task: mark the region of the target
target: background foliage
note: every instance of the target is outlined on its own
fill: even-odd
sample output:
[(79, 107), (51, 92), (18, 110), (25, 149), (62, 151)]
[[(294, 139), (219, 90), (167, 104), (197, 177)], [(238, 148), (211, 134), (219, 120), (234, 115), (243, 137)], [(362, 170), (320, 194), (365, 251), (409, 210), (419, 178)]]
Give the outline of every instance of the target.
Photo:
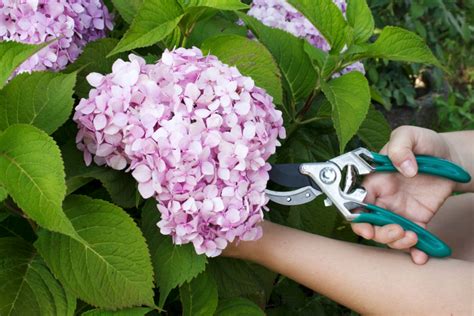
[[(385, 25), (398, 25), (415, 32), (423, 38), (439, 60), (448, 68), (449, 72), (443, 74), (442, 70), (424, 65), (395, 63), (388, 61), (367, 61), (368, 71), (368, 78), (372, 85), (380, 94), (381, 100), (378, 100), (385, 109), (397, 108), (390, 117), (401, 114), (404, 118), (402, 122), (395, 119), (394, 125), (407, 124), (416, 124), (444, 131), (474, 128), (473, 114), (474, 108), (472, 86), (474, 78), (474, 63), (472, 57), (474, 47), (472, 39), (474, 34), (474, 1), (470, 0), (465, 1), (419, 0), (411, 1), (369, 0), (368, 2), (374, 14), (376, 26), (381, 28)], [(415, 114), (421, 112), (419, 116)]]
[[(116, 16), (116, 27), (109, 38), (90, 43), (78, 60), (61, 73), (37, 73), (20, 75), (6, 82), (15, 68), (41, 47), (9, 42), (0, 42), (0, 284), (0, 315), (151, 315), (165, 311), (170, 314), (197, 315), (315, 315), (351, 314), (348, 310), (282, 276), (252, 263), (224, 258), (208, 258), (196, 255), (191, 245), (176, 246), (155, 227), (159, 214), (154, 201), (143, 201), (137, 193), (135, 180), (128, 174), (96, 166), (86, 167), (74, 141), (76, 129), (70, 118), (74, 105), (90, 91), (84, 77), (91, 72), (109, 73), (114, 59), (125, 57), (129, 51), (142, 55), (150, 62), (156, 61), (165, 48), (198, 46), (204, 51), (217, 55), (223, 62), (234, 65), (268, 91), (284, 114), (288, 137), (272, 160), (282, 162), (302, 162), (324, 160), (361, 145), (377, 151), (387, 140), (391, 129), (384, 117), (371, 103), (382, 104), (389, 110), (390, 104), (416, 106), (418, 97), (415, 79), (426, 73), (436, 83), (433, 87), (443, 86), (442, 70), (422, 63), (440, 66), (439, 59), (448, 70), (448, 98), (436, 98), (443, 129), (472, 127), (472, 87), (464, 82), (473, 77), (469, 61), (471, 27), (465, 10), (473, 5), (466, 2), (370, 0), (370, 9), (364, 0), (350, 0), (346, 21), (330, 0), (289, 0), (317, 26), (334, 48), (327, 54), (285, 32), (269, 28), (244, 13), (248, 5), (236, 0), (112, 0), (107, 3)], [(334, 209), (327, 210), (319, 199), (310, 204), (294, 207), (271, 205), (270, 220), (310, 232), (353, 242), (360, 242)], [(356, 60), (364, 60), (367, 66), (369, 82), (362, 74), (353, 72), (334, 79), (333, 74)], [(247, 39), (248, 28), (254, 33), (258, 41)], [(398, 27), (383, 27), (388, 24), (415, 30), (418, 35)], [(438, 59), (432, 53), (418, 34), (428, 42)], [(245, 26), (236, 23), (240, 17)], [(327, 5), (332, 10), (320, 10)]]

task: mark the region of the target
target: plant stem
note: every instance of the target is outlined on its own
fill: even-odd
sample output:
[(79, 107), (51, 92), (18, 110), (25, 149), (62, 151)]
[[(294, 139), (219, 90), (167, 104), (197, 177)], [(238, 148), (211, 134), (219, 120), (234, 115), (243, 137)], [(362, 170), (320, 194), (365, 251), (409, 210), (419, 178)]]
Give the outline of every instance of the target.
[(187, 37), (185, 33), (183, 33), (183, 37), (181, 41), (181, 45), (179, 46), (184, 47), (185, 47), (185, 46), (187, 42), (188, 37)]
[(304, 117), (304, 116), (309, 110), (314, 100), (316, 94), (316, 90), (313, 90), (306, 101), (303, 107), (298, 113), (296, 117), (298, 119), (300, 119)]

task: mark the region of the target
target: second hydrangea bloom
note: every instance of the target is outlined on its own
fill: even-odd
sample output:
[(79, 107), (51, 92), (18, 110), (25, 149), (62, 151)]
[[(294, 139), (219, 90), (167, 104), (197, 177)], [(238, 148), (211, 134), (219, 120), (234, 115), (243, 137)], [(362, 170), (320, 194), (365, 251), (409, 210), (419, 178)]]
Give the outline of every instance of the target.
[(77, 107), (74, 119), (79, 123), (78, 145), (84, 152), (86, 162), (90, 163), (93, 156), (96, 163), (108, 165), (116, 169), (128, 168), (139, 183), (139, 191), (144, 198), (154, 197), (159, 201), (158, 208), (161, 214), (161, 221), (157, 224), (163, 234), (172, 235), (176, 244), (192, 243), (199, 254), (204, 253), (209, 256), (218, 256), (226, 246), (237, 238), (243, 240), (253, 240), (260, 237), (262, 231), (256, 224), (263, 219), (263, 209), (267, 201), (264, 191), (268, 178), (269, 164), (265, 162), (275, 151), (278, 144), (277, 137), (285, 137), (281, 112), (275, 109), (271, 97), (263, 90), (257, 87), (252, 79), (241, 75), (237, 68), (225, 65), (213, 56), (203, 56), (199, 49), (180, 49), (165, 52), (160, 61), (153, 65), (147, 65), (142, 58), (132, 55), (129, 62), (119, 60), (115, 62), (112, 74), (104, 76), (96, 73), (88, 75), (88, 82), (97, 89), (92, 90), (88, 99), (83, 99)]
[(77, 59), (83, 48), (89, 42), (104, 37), (107, 29), (112, 29), (112, 22), (108, 10), (101, 0), (0, 0), (0, 41), (14, 41), (31, 44), (39, 44), (51, 41), (53, 42), (31, 57), (18, 68), (15, 73), (29, 72), (49, 69), (54, 70), (61, 70), (68, 64)]
[[(305, 38), (314, 46), (326, 52), (331, 49), (330, 45), (320, 32), (311, 24), (312, 23), (285, 0), (253, 0), (251, 8), (248, 12), (248, 15), (253, 16), (267, 26), (284, 30), (298, 37)], [(366, 72), (362, 63), (356, 62), (341, 71), (341, 75), (351, 71), (358, 71), (364, 73)], [(346, 0), (332, 0), (339, 8), (344, 15), (347, 8)]]

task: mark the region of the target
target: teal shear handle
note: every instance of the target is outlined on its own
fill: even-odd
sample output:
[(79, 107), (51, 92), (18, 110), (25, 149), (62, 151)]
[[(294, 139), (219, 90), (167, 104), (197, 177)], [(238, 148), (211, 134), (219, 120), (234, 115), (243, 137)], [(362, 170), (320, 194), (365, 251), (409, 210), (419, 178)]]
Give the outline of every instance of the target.
[(422, 227), (403, 217), (383, 208), (368, 203), (365, 207), (371, 213), (361, 213), (351, 222), (360, 223), (368, 223), (379, 226), (382, 226), (390, 224), (398, 224), (406, 230), (415, 232), (418, 237), (418, 241), (415, 247), (434, 257), (446, 257), (451, 255), (451, 251), (450, 247), (437, 237)]
[[(461, 183), (467, 183), (471, 181), (471, 176), (461, 167), (447, 160), (441, 159), (436, 157), (420, 155), (416, 155), (416, 159), (418, 166), (418, 172), (421, 173), (441, 177)], [(376, 171), (381, 172), (396, 172), (397, 170), (388, 156), (372, 152), (371, 152)]]

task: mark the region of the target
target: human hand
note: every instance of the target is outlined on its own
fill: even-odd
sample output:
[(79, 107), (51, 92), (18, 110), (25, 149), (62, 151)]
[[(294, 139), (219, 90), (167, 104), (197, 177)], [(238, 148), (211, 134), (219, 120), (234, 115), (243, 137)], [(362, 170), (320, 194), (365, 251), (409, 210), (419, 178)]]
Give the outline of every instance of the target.
[[(391, 210), (413, 221), (424, 228), (454, 190), (455, 183), (449, 180), (416, 173), (418, 168), (415, 158), (415, 154), (429, 155), (451, 160), (449, 146), (442, 136), (434, 131), (422, 128), (409, 126), (402, 126), (393, 131), (390, 140), (381, 151), (382, 154), (387, 154), (400, 173), (377, 173), (366, 177), (363, 186), (367, 189), (368, 193), (365, 201)], [(416, 233), (409, 231), (404, 231), (401, 226), (393, 224), (380, 227), (365, 223), (352, 224), (353, 231), (362, 237), (386, 244), (395, 249), (409, 249), (413, 260), (417, 264), (423, 264), (427, 262), (428, 258), (427, 254), (413, 247), (418, 241)]]

